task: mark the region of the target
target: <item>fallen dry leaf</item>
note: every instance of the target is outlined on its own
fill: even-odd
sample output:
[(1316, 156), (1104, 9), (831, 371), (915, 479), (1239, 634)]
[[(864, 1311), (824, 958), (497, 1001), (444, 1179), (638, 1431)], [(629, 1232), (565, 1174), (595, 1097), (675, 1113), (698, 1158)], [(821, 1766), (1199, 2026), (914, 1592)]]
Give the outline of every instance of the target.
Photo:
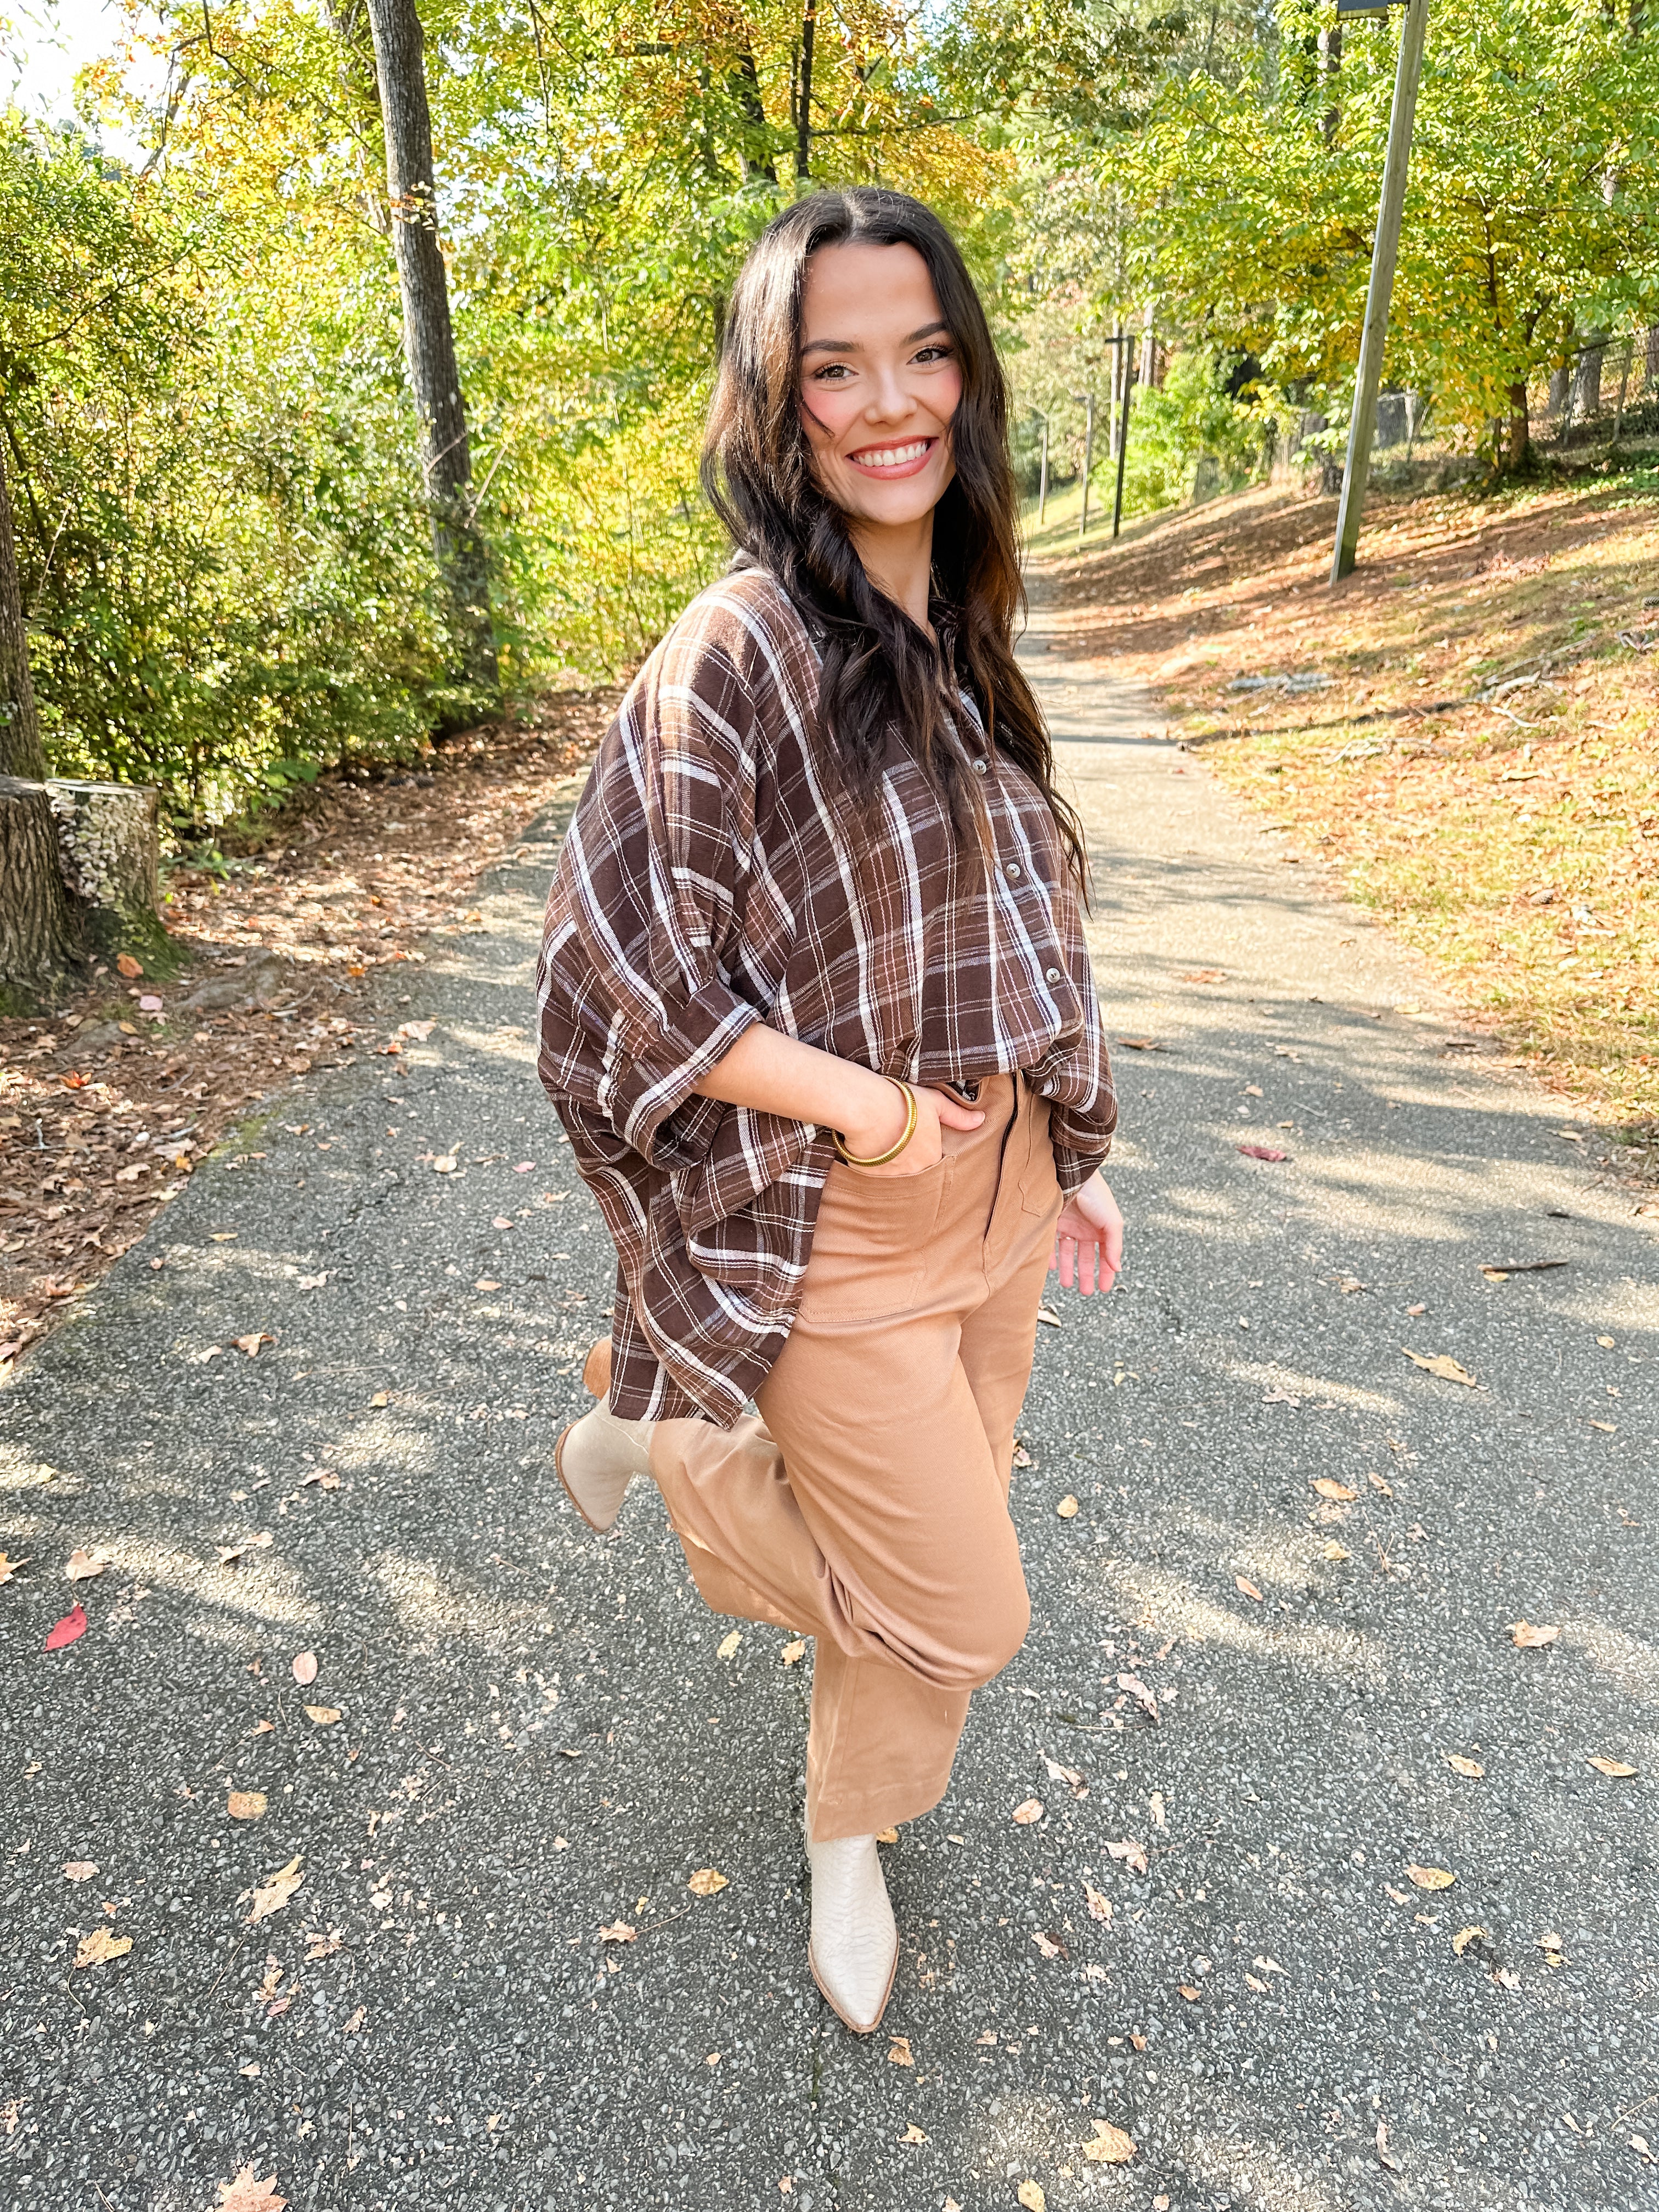
[(1026, 2212), (1046, 2212), (1047, 2202), (1045, 2192), (1036, 2180), (1027, 2179), (1020, 2182), (1017, 2193), (1019, 2204), (1026, 2209)]
[(311, 1932), (306, 1938), (308, 1947), (305, 1954), (307, 1962), (314, 1962), (337, 1954), (343, 1946), (345, 1932), (343, 1928), (333, 1928), (325, 1935), (319, 1932)]
[(637, 1931), (635, 1926), (620, 1919), (599, 1929), (599, 1936), (601, 1942), (631, 1943), (636, 1940)]
[(12, 1560), (4, 1551), (0, 1551), (0, 1585), (16, 1578), (19, 1569), (30, 1562), (33, 1554)]
[(119, 974), (128, 980), (137, 980), (143, 975), (144, 970), (142, 963), (131, 954), (125, 951), (118, 955), (115, 964)]
[(889, 2063), (906, 2068), (913, 2068), (915, 2062), (910, 2040), (907, 2036), (892, 2035), (888, 2056)]
[(1046, 1808), (1041, 1801), (1034, 1797), (1024, 1801), (1012, 1810), (1012, 1818), (1015, 1825), (1030, 1826), (1042, 1818)]
[(701, 1897), (712, 1896), (728, 1886), (728, 1877), (711, 1868), (699, 1869), (690, 1877), (688, 1886), (693, 1893)]
[(94, 1862), (70, 1862), (64, 1864), (61, 1870), (64, 1878), (76, 1882), (90, 1879), (100, 1871)]
[(1145, 1875), (1148, 1870), (1148, 1863), (1144, 1845), (1136, 1839), (1126, 1839), (1121, 1841), (1108, 1841), (1105, 1847), (1109, 1856), (1125, 1864), (1133, 1872)]
[(1046, 1931), (1033, 1931), (1032, 1941), (1046, 1960), (1067, 1955), (1065, 1946), (1052, 1935)]
[(890, 1827), (878, 1832), (876, 1839), (878, 1844), (895, 1844), (900, 1840), (897, 1827)]
[(276, 2195), (275, 2173), (262, 2182), (256, 2179), (254, 2166), (251, 2162), (241, 2168), (232, 2182), (220, 2184), (220, 2203), (215, 2212), (283, 2212), (289, 2201)]
[(1058, 1518), (1069, 1519), (1076, 1516), (1080, 1510), (1079, 1499), (1073, 1494), (1067, 1494), (1060, 1500), (1054, 1509)]
[(282, 1869), (269, 1878), (266, 1883), (256, 1888), (252, 1893), (247, 1924), (255, 1923), (285, 1908), (302, 1883), (301, 1859), (296, 1856)]
[(1238, 1144), (1235, 1149), (1245, 1157), (1272, 1163), (1284, 1163), (1291, 1157), (1285, 1152), (1273, 1147), (1251, 1144)]
[(1612, 1778), (1628, 1778), (1635, 1777), (1638, 1771), (1636, 1767), (1624, 1762), (1601, 1755), (1591, 1755), (1588, 1763), (1599, 1773)]
[(361, 2004), (343, 2025), (342, 2031), (343, 2034), (356, 2034), (361, 2031), (366, 2020), (366, 2006)]
[(1351, 1502), (1358, 1497), (1358, 1491), (1328, 1476), (1313, 1480), (1312, 1486), (1321, 1497), (1334, 1501)]
[(241, 1821), (252, 1821), (263, 1817), (267, 1809), (268, 1800), (265, 1793), (256, 1791), (232, 1791), (228, 1794), (227, 1808), (228, 1817)]
[(236, 1347), (242, 1350), (250, 1359), (256, 1357), (262, 1346), (275, 1341), (274, 1338), (267, 1333), (258, 1332), (252, 1332), (233, 1340)]
[(1095, 2132), (1092, 2139), (1081, 2146), (1083, 2157), (1093, 2162), (1112, 2165), (1127, 2164), (1135, 2156), (1136, 2146), (1126, 2130), (1097, 2117), (1091, 2122)]
[(1405, 1869), (1408, 1879), (1419, 1889), (1431, 1892), (1443, 1891), (1452, 1886), (1456, 1879), (1455, 1873), (1438, 1868), (1412, 1864)]
[(1494, 1984), (1508, 1990), (1513, 1991), (1521, 1989), (1521, 1978), (1517, 1972), (1512, 1968), (1503, 1966), (1493, 1967), (1490, 1978)]
[(1460, 1929), (1451, 1938), (1451, 1948), (1461, 1958), (1473, 1942), (1487, 1938), (1487, 1932), (1482, 1926), (1472, 1925)]
[(383, 1390), (372, 1395), (368, 1403), (371, 1409), (379, 1409), (387, 1407), (391, 1401), (390, 1393)]
[(806, 1649), (805, 1638), (797, 1638), (781, 1648), (780, 1655), (781, 1662), (785, 1666), (794, 1664), (804, 1657)]
[(1271, 1994), (1270, 1985), (1253, 1973), (1246, 1972), (1244, 1978), (1248, 1987), (1257, 1994), (1265, 1995)]
[(1047, 1304), (1038, 1307), (1037, 1320), (1042, 1324), (1059, 1328), (1063, 1326), (1061, 1316)]
[(58, 1650), (78, 1640), (85, 1632), (88, 1625), (88, 1617), (78, 1602), (69, 1613), (60, 1618), (48, 1632), (44, 1648), (48, 1652)]
[(903, 2145), (924, 2145), (929, 2142), (929, 2138), (919, 2126), (912, 2122), (907, 2128), (905, 2133), (899, 2140)]
[(1225, 971), (1214, 968), (1206, 968), (1190, 971), (1181, 971), (1176, 980), (1197, 983), (1216, 983), (1225, 980)]
[(1264, 1602), (1263, 1594), (1259, 1588), (1246, 1577), (1239, 1576), (1235, 1578), (1236, 1589), (1255, 1602)]
[(1438, 1377), (1472, 1388), (1480, 1388), (1476, 1380), (1449, 1354), (1424, 1355), (1401, 1346), (1403, 1355), (1421, 1369)]
[(339, 1722), (343, 1717), (342, 1710), (320, 1705), (307, 1705), (303, 1709), (307, 1717), (315, 1724), (322, 1726), (331, 1725)]
[(1511, 1624), (1510, 1631), (1513, 1644), (1518, 1649), (1537, 1649), (1550, 1645), (1558, 1639), (1560, 1632), (1559, 1626), (1535, 1626), (1523, 1620)]
[(80, 1939), (74, 1963), (76, 1968), (80, 1969), (110, 1961), (125, 1954), (132, 1948), (132, 1938), (114, 1936), (107, 1927), (99, 1926)]
[(1079, 1771), (1072, 1769), (1056, 1761), (1045, 1753), (1041, 1755), (1048, 1778), (1052, 1780), (1066, 1783), (1078, 1796), (1086, 1794), (1084, 1778)]
[(723, 1661), (733, 1656), (743, 1641), (742, 1631), (734, 1629), (723, 1638), (717, 1648), (717, 1656)]
[(1447, 1765), (1458, 1775), (1471, 1778), (1484, 1778), (1485, 1769), (1481, 1763), (1459, 1754), (1446, 1754)]
[(1367, 1480), (1373, 1486), (1385, 1497), (1392, 1499), (1395, 1494), (1392, 1487), (1383, 1477), (1374, 1472), (1368, 1472)]
[(1159, 1714), (1156, 1698), (1153, 1693), (1139, 1677), (1134, 1674), (1120, 1672), (1116, 1676), (1117, 1688), (1132, 1697), (1147, 1713), (1153, 1722), (1158, 1722)]
[(110, 1556), (106, 1552), (77, 1547), (70, 1555), (66, 1569), (66, 1577), (72, 1581), (93, 1578), (103, 1574), (110, 1562)]
[(1388, 2130), (1385, 2122), (1379, 2118), (1376, 2127), (1375, 2142), (1377, 2158), (1385, 2168), (1395, 2172), (1399, 2171), (1398, 2163), (1388, 2148)]
[(309, 1686), (316, 1680), (319, 1671), (319, 1662), (314, 1651), (306, 1650), (295, 1655), (291, 1662), (291, 1673), (295, 1682), (303, 1686)]
[(1100, 1922), (1109, 1923), (1114, 1914), (1111, 1899), (1086, 1882), (1084, 1886), (1088, 1911), (1091, 1917)]
[(1194, 2003), (1200, 1999), (1201, 1992), (1198, 1987), (1187, 1984), (1178, 1984), (1178, 1993), (1184, 2000)]

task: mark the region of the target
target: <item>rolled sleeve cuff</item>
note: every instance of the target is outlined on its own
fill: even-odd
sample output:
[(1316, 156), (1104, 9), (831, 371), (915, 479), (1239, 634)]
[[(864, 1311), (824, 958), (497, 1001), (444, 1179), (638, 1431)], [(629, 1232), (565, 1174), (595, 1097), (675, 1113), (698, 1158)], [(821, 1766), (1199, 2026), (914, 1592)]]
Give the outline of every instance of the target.
[(763, 1018), (758, 1009), (716, 981), (679, 1002), (672, 1022), (647, 1038), (618, 1039), (599, 1103), (601, 1109), (629, 1145), (654, 1166), (666, 1164), (656, 1157), (656, 1139), (665, 1123), (695, 1094), (696, 1085), (726, 1055), (747, 1029)]

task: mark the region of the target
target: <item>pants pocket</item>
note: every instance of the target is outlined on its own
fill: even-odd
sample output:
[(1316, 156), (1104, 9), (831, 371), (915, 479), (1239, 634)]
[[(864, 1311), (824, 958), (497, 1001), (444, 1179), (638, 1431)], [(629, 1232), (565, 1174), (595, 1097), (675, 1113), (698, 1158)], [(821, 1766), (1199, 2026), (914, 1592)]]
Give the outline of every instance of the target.
[(1024, 1153), (1019, 1176), (1020, 1200), (1024, 1211), (1041, 1216), (1058, 1211), (1060, 1194), (1050, 1133), (1051, 1101), (1030, 1095), (1029, 1109), (1022, 1117), (1025, 1132), (1023, 1140)]
[(906, 1311), (919, 1299), (952, 1164), (947, 1154), (924, 1171), (896, 1178), (872, 1175), (838, 1161), (830, 1167), (821, 1200), (799, 1310), (808, 1318), (848, 1321), (880, 1318)]

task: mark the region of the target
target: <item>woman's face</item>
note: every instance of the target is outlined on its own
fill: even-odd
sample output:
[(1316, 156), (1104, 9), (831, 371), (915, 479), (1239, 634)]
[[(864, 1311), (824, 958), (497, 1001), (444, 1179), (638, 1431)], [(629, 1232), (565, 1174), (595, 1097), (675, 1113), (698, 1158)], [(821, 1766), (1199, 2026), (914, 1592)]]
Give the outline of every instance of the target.
[(955, 341), (944, 323), (927, 264), (914, 246), (865, 242), (822, 247), (808, 260), (802, 312), (799, 386), (802, 416), (819, 483), (848, 517), (876, 527), (904, 526), (930, 514), (955, 476), (950, 427), (961, 397), (962, 378)]

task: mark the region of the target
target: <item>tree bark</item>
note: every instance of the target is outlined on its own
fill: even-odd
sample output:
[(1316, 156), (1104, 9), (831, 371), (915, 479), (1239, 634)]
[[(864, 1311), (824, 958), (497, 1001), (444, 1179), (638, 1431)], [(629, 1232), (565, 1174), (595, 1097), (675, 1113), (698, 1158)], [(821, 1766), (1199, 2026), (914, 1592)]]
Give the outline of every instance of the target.
[(46, 988), (82, 957), (82, 912), (70, 896), (62, 873), (58, 834), (48, 787), (43, 782), (0, 775), (0, 986), (15, 986), (30, 992)]
[(1520, 472), (1529, 467), (1531, 458), (1528, 389), (1525, 380), (1511, 382), (1509, 390), (1510, 409), (1504, 465), (1510, 472)]
[(0, 775), (40, 781), (46, 776), (47, 765), (40, 734), (28, 659), (27, 629), (21, 599), (3, 454), (0, 453)]
[(811, 131), (811, 112), (816, 27), (817, 0), (805, 0), (801, 33), (797, 123), (796, 174), (798, 187), (810, 179)]
[(405, 356), (418, 422), (434, 551), (449, 593), (456, 673), (493, 700), (499, 693), (499, 666), (489, 610), (487, 550), (476, 520), (466, 421), (455, 355), (445, 266), (438, 229), (430, 116), (423, 58), (423, 37), (414, 0), (368, 0), (387, 160), (388, 198), (403, 307)]

